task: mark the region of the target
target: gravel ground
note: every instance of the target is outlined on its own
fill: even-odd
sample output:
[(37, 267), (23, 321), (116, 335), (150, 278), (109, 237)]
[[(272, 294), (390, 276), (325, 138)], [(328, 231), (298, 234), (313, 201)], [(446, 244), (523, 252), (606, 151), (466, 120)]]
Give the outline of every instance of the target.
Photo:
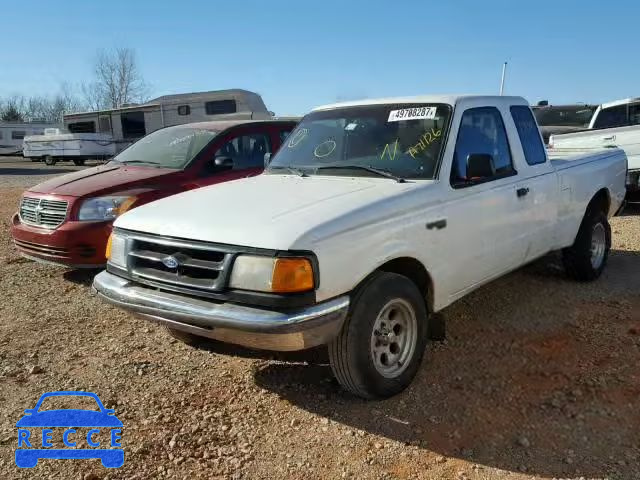
[[(324, 478), (395, 479), (619, 479), (638, 480), (640, 475), (640, 209), (613, 220), (613, 251), (602, 279), (583, 285), (566, 279), (553, 255), (482, 288), (446, 310), (448, 340), (431, 344), (419, 375), (407, 392), (387, 401), (363, 402), (341, 391), (326, 365), (313, 366), (287, 359), (257, 358), (239, 349), (194, 349), (175, 341), (160, 328), (105, 305), (88, 293), (92, 273), (62, 270), (29, 262), (15, 255), (8, 226), (23, 188), (53, 174), (75, 169), (64, 164), (51, 168), (36, 164), (0, 164), (0, 478), (144, 479), (149, 478), (222, 478), (291, 479)], [(82, 389), (95, 392), (123, 422), (124, 467), (116, 470), (105, 470), (98, 460), (43, 460), (32, 470), (17, 469), (12, 461), (17, 437), (15, 422), (45, 391)]]

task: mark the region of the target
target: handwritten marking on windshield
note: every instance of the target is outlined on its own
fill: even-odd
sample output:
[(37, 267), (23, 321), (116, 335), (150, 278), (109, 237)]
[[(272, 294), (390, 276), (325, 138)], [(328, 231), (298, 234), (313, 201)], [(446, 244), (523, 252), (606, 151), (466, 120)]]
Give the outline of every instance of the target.
[(394, 148), (390, 147), (390, 144), (386, 144), (380, 157), (381, 160), (384, 159), (386, 153), (391, 161), (395, 159), (397, 151), (398, 143), (398, 139), (396, 139), (396, 140), (393, 144), (392, 142), (393, 147)]
[(336, 146), (336, 142), (332, 140), (327, 140), (317, 146), (314, 150), (314, 155), (318, 158), (323, 158), (329, 156), (335, 150)]
[(290, 139), (288, 143), (288, 148), (294, 148), (306, 137), (308, 133), (308, 129), (306, 128), (302, 128), (297, 131)]
[(433, 127), (430, 131), (426, 132), (421, 136), (416, 144), (410, 147), (407, 152), (410, 155), (415, 159), (418, 154), (423, 152), (433, 143), (439, 138), (440, 138), (443, 130), (435, 130)]

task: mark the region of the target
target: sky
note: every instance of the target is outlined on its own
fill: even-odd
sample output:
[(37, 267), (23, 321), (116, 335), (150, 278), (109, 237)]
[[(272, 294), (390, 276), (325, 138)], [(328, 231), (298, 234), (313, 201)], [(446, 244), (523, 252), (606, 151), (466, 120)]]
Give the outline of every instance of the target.
[(188, 1), (112, 0), (92, 1), (1, 1), (0, 33), (4, 46), (0, 55), (0, 97), (16, 93), (29, 96), (55, 94), (64, 82), (79, 90), (80, 83), (90, 81), (97, 50), (123, 47), (134, 48), (151, 97), (167, 94), (241, 87), (261, 94), (269, 109), (280, 115), (304, 113), (315, 106), (342, 100), (439, 93), (498, 94), (503, 61), (508, 62), (505, 94), (523, 96), (532, 103), (546, 98), (553, 104), (576, 102), (596, 103), (640, 95), (639, 39), (640, 2), (636, 0), (552, 0), (439, 0), (353, 0), (287, 1), (281, 0)]

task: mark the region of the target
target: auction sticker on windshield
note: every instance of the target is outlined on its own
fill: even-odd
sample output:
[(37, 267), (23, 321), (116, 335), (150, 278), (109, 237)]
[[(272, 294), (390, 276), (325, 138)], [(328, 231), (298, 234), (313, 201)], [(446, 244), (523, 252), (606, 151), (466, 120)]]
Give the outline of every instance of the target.
[(412, 120), (425, 119), (434, 119), (436, 115), (437, 107), (418, 107), (414, 108), (410, 108), (395, 110), (390, 111), (388, 119), (388, 122), (392, 122)]

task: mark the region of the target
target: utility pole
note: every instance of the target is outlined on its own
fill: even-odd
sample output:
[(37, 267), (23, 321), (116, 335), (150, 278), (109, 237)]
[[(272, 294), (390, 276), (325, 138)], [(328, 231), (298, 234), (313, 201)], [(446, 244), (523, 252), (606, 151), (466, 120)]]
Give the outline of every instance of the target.
[(504, 62), (502, 70), (501, 84), (500, 87), (500, 96), (502, 96), (504, 92), (505, 77), (506, 75), (507, 62)]

